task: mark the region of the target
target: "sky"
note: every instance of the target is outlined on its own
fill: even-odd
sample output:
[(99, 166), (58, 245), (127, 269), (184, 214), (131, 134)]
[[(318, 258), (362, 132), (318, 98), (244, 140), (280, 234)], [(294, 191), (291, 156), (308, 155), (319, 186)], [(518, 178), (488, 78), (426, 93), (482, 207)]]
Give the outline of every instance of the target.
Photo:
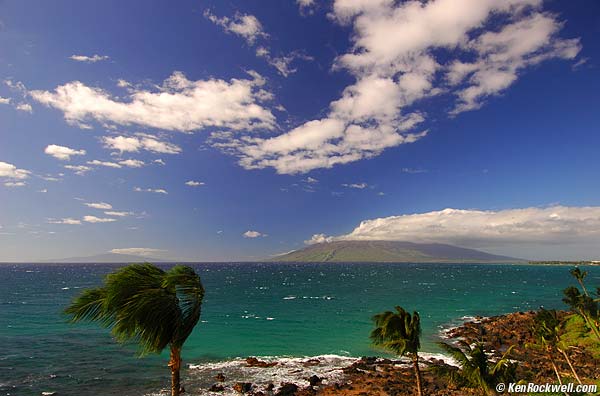
[(207, 261), (261, 260), (314, 243), (336, 240), (395, 240), (445, 243), (528, 259), (600, 259), (600, 110), (600, 3), (594, 0), (558, 1), (524, 0), (441, 0), (419, 1), (363, 0), (100, 1), (0, 1), (0, 261), (32, 261), (115, 252), (178, 260)]

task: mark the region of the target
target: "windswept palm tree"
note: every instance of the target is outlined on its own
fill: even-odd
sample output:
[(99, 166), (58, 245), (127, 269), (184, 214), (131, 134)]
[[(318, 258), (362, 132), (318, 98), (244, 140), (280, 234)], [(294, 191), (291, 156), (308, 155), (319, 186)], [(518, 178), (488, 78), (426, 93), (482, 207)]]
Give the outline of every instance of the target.
[(173, 396), (177, 396), (181, 393), (180, 376), (182, 346), (199, 320), (204, 291), (200, 278), (191, 267), (179, 265), (165, 271), (149, 263), (129, 265), (107, 275), (103, 286), (86, 290), (73, 300), (72, 304), (64, 312), (70, 316), (72, 322), (87, 320), (97, 322), (112, 330), (112, 334), (118, 342), (136, 341), (140, 346), (140, 356), (149, 353), (160, 353), (165, 347), (170, 346), (171, 392)]
[(481, 389), (487, 395), (496, 395), (496, 385), (500, 383), (515, 382), (517, 364), (510, 361), (508, 357), (512, 349), (512, 347), (507, 350), (500, 359), (494, 362), (489, 359), (484, 349), (483, 344), (479, 342), (471, 345), (465, 342), (459, 342), (460, 347), (441, 342), (438, 345), (461, 365), (458, 370), (446, 367), (442, 367), (435, 369), (438, 373), (448, 377), (457, 384)]
[(419, 359), (418, 352), (420, 348), (420, 340), (421, 330), (419, 313), (415, 311), (412, 315), (402, 308), (396, 305), (395, 312), (387, 311), (373, 316), (372, 320), (374, 321), (376, 328), (371, 332), (370, 337), (374, 344), (389, 350), (401, 356), (408, 355), (412, 360), (415, 372), (418, 396), (422, 396), (423, 394), (421, 373), (419, 367)]
[[(593, 333), (600, 342), (600, 307), (599, 300), (595, 299), (588, 295), (586, 291), (582, 294), (578, 288), (574, 286), (570, 286), (563, 290), (564, 297), (563, 302), (567, 305), (583, 319), (587, 326)], [(575, 272), (581, 278), (578, 278), (574, 275), (581, 283), (579, 284), (583, 285), (583, 278), (586, 276)]]
[(542, 351), (548, 358), (560, 384), (562, 384), (562, 380), (553, 357), (555, 350), (562, 354), (570, 368), (572, 373), (580, 385), (581, 381), (566, 352), (566, 348), (564, 344), (560, 339), (560, 331), (562, 324), (555, 310), (548, 310), (541, 308), (534, 318), (533, 333), (536, 339), (536, 344), (530, 346)]
[(587, 271), (583, 271), (578, 267), (574, 267), (569, 271), (572, 276), (576, 279), (582, 288), (583, 291), (586, 296), (590, 296), (589, 295), (584, 283), (584, 280), (587, 275)]

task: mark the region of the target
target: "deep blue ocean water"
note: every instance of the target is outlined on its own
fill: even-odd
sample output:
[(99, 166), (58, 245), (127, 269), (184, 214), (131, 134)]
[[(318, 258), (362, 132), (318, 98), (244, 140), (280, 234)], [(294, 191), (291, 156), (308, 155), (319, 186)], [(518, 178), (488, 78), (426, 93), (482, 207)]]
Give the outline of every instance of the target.
[[(300, 264), (240, 263), (236, 264), (192, 264), (202, 278), (206, 293), (201, 320), (184, 347), (184, 362), (195, 366), (184, 373), (190, 395), (205, 394), (200, 389), (211, 383), (215, 370), (234, 374), (234, 358), (247, 356), (298, 357), (329, 355), (353, 357), (382, 354), (369, 346), (370, 316), (399, 304), (409, 310), (418, 310), (422, 318), (424, 352), (439, 353), (434, 344), (443, 328), (459, 324), (464, 316), (486, 316), (539, 308), (565, 308), (561, 301), (563, 288), (573, 283), (566, 266), (439, 264)], [(1, 264), (0, 272), (0, 395), (38, 396), (43, 392), (56, 392), (60, 396), (135, 395), (155, 394), (168, 385), (167, 354), (136, 359), (134, 346), (121, 346), (114, 343), (108, 331), (91, 324), (68, 325), (60, 312), (82, 288), (99, 285), (104, 275), (115, 269), (118, 265), (51, 265)], [(600, 267), (587, 267), (589, 286), (600, 286)], [(331, 357), (336, 364), (344, 363)]]

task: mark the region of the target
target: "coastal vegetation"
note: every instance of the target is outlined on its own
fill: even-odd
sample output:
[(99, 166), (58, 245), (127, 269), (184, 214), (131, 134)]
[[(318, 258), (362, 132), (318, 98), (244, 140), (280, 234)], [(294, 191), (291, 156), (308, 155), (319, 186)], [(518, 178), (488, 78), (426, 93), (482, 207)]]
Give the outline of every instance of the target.
[(444, 376), (454, 385), (458, 387), (465, 387), (477, 388), (487, 395), (497, 395), (496, 386), (500, 383), (505, 383), (516, 382), (516, 375), (517, 363), (511, 361), (509, 357), (512, 347), (507, 350), (500, 359), (495, 361), (490, 359), (485, 349), (485, 345), (481, 342), (477, 342), (472, 345), (464, 341), (460, 341), (458, 346), (454, 346), (444, 342), (440, 342), (439, 344), (445, 352), (459, 363), (460, 367), (456, 368), (449, 365), (437, 366), (434, 371)]
[(131, 341), (137, 342), (140, 355), (151, 353), (159, 353), (168, 346), (170, 350), (169, 366), (171, 370), (171, 396), (178, 396), (183, 390), (180, 383), (181, 353), (183, 345), (200, 318), (204, 290), (200, 278), (191, 267), (177, 265), (166, 271), (148, 263), (129, 265), (107, 275), (103, 286), (86, 290), (73, 300), (72, 304), (64, 310), (73, 323), (85, 320), (96, 322), (105, 327), (109, 328), (117, 341), (123, 343)]
[(419, 365), (419, 359), (418, 352), (420, 348), (420, 338), (421, 334), (420, 317), (416, 311), (411, 314), (399, 306), (395, 306), (395, 312), (388, 311), (375, 315), (372, 319), (375, 324), (375, 329), (371, 332), (370, 337), (373, 343), (377, 346), (382, 347), (395, 353), (400, 356), (408, 355), (411, 359), (414, 367), (418, 396), (423, 396), (422, 380)]

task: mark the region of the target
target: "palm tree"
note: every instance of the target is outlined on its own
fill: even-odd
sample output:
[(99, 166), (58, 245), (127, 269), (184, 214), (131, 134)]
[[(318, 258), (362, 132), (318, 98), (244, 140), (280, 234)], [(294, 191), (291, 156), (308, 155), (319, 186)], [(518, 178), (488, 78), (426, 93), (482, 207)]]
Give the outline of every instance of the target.
[(401, 356), (409, 355), (413, 363), (416, 379), (417, 391), (419, 396), (423, 396), (422, 381), (418, 359), (419, 359), (418, 352), (420, 348), (420, 339), (421, 331), (419, 314), (415, 311), (412, 315), (401, 307), (397, 306), (395, 308), (396, 312), (388, 311), (375, 315), (372, 319), (377, 327), (371, 332), (370, 337), (374, 344), (389, 350)]
[(141, 356), (147, 353), (160, 353), (165, 347), (170, 346), (171, 392), (173, 396), (178, 396), (182, 389), (180, 384), (181, 350), (184, 343), (199, 320), (204, 291), (200, 278), (191, 267), (176, 265), (166, 272), (150, 263), (128, 265), (107, 275), (103, 286), (86, 290), (73, 300), (72, 304), (64, 312), (70, 316), (73, 323), (85, 320), (99, 322), (103, 327), (111, 328), (112, 334), (118, 342), (135, 341), (139, 344)]
[(472, 346), (462, 340), (459, 344), (462, 348), (442, 342), (437, 344), (461, 365), (459, 370), (453, 369), (446, 366), (437, 368), (436, 371), (445, 376), (450, 377), (452, 381), (472, 387), (479, 388), (487, 395), (496, 395), (496, 384), (503, 383), (515, 382), (517, 364), (510, 361), (508, 357), (512, 349), (512, 346), (506, 351), (500, 359), (495, 362), (491, 361), (485, 351), (484, 346), (481, 342), (477, 342)]
[(599, 301), (594, 299), (588, 295), (581, 293), (577, 287), (571, 286), (563, 290), (564, 297), (563, 302), (569, 306), (574, 311), (583, 319), (587, 326), (600, 342), (600, 310)]
[(576, 372), (574, 367), (567, 354), (564, 344), (560, 339), (560, 329), (562, 324), (555, 310), (547, 310), (541, 307), (534, 318), (533, 333), (537, 340), (536, 347), (544, 352), (550, 361), (560, 384), (563, 384), (554, 360), (553, 355), (555, 350), (562, 354), (570, 368), (572, 373), (580, 385), (581, 381)]
[(590, 296), (589, 295), (584, 283), (584, 280), (587, 275), (587, 271), (581, 271), (578, 267), (574, 267), (569, 271), (572, 276), (576, 279), (581, 286), (583, 291), (586, 296)]

